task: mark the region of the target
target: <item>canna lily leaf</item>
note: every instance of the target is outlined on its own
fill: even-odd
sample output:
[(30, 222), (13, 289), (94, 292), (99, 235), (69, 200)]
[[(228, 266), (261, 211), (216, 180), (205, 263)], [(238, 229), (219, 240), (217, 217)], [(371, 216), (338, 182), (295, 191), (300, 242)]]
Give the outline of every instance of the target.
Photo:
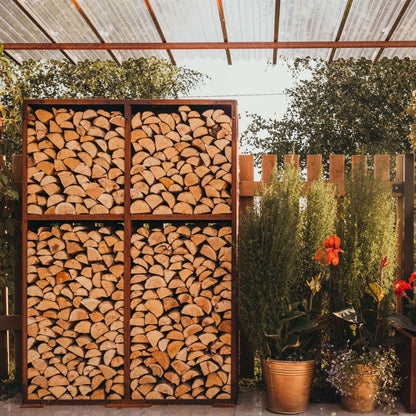
[(392, 326), (393, 328), (398, 329), (404, 329), (412, 333), (416, 333), (416, 327), (410, 320), (407, 316), (400, 314), (395, 313), (389, 315), (385, 318), (388, 324)]
[(356, 312), (354, 308), (352, 307), (345, 309), (338, 312), (333, 312), (333, 315), (341, 319), (354, 324), (358, 324), (358, 320)]
[(292, 335), (289, 336), (287, 340), (287, 344), (282, 348), (282, 352), (289, 348), (296, 348), (301, 346), (300, 341), (298, 336), (292, 334)]
[(301, 320), (295, 325), (297, 326), (293, 327), (289, 333), (300, 333), (311, 329), (317, 327), (317, 324), (313, 321), (309, 319), (306, 318)]
[(375, 300), (377, 302), (381, 302), (381, 301), (384, 297), (384, 292), (382, 288), (378, 283), (372, 282), (371, 282), (366, 289), (366, 293), (370, 294)]

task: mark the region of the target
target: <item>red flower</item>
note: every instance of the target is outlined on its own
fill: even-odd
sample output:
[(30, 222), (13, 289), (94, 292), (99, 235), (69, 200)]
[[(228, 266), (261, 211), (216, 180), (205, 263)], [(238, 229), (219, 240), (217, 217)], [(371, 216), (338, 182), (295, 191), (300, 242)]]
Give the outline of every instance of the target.
[(409, 283), (413, 283), (414, 286), (416, 283), (416, 272), (415, 272), (411, 274), (408, 280)]
[(409, 283), (402, 280), (400, 281), (395, 281), (393, 285), (395, 293), (397, 297), (401, 297), (406, 296), (405, 290), (411, 290), (412, 288), (412, 287)]

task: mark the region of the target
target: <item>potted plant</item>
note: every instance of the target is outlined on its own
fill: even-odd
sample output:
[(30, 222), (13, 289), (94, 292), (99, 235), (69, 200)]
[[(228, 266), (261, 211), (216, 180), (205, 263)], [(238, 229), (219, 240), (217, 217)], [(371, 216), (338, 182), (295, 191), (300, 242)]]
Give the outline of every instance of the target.
[(396, 400), (396, 394), (400, 385), (400, 378), (397, 374), (398, 366), (398, 359), (392, 345), (400, 341), (392, 335), (392, 328), (407, 326), (407, 320), (400, 314), (390, 314), (383, 316), (382, 302), (384, 298), (383, 281), (383, 269), (389, 265), (387, 257), (383, 256), (381, 261), (379, 282), (370, 282), (363, 294), (361, 301), (362, 309), (357, 311), (353, 306), (338, 312), (334, 312), (335, 322), (332, 334), (336, 344), (328, 346), (325, 352), (327, 360), (327, 379), (341, 396), (341, 406), (348, 411), (365, 413), (374, 411), (377, 403), (390, 411), (393, 411)]
[(288, 305), (288, 311), (279, 322), (275, 334), (271, 335), (266, 334), (266, 338), (272, 341), (267, 359), (262, 359), (262, 368), (267, 394), (267, 409), (277, 413), (294, 414), (305, 412), (307, 408), (315, 369), (315, 361), (312, 357), (313, 344), (317, 333), (317, 324), (309, 318), (307, 312), (301, 309), (300, 301)]
[[(364, 411), (368, 409), (361, 399), (346, 387), (360, 386), (360, 381), (352, 375), (360, 373), (369, 375), (359, 388), (364, 392), (364, 385), (376, 387), (377, 392), (370, 395), (371, 408), (378, 403), (391, 408), (394, 404), (394, 392), (399, 380), (394, 373), (397, 362), (392, 344), (398, 341), (397, 337), (393, 337), (393, 328), (403, 324), (403, 316), (392, 314), (394, 305), (394, 294), (392, 289), (395, 275), (394, 265), (389, 265), (387, 258), (395, 255), (397, 241), (394, 204), (391, 196), (381, 180), (366, 172), (363, 166), (358, 166), (348, 177), (345, 184), (345, 195), (339, 211), (338, 234), (342, 238), (344, 253), (337, 268), (331, 270), (324, 305), (332, 320), (331, 330), (326, 331), (326, 341), (329, 346), (325, 352), (324, 368), (327, 372), (327, 379), (344, 398), (341, 402), (343, 406), (355, 411)], [(359, 403), (353, 408), (348, 406), (348, 402)]]
[[(315, 366), (312, 346), (318, 327), (310, 318), (310, 303), (305, 302), (304, 289), (307, 285), (308, 276), (302, 273), (300, 257), (304, 252), (304, 207), (300, 203), (303, 185), (298, 171), (291, 165), (287, 165), (284, 171), (275, 171), (272, 176), (270, 186), (262, 188), (253, 208), (249, 209), (241, 219), (239, 243), (239, 262), (240, 274), (239, 285), (240, 319), (251, 346), (262, 359), (263, 375), (266, 384), (267, 408), (272, 411), (282, 413), (300, 413), (306, 410), (310, 388)], [(320, 276), (309, 281), (313, 295), (319, 291)], [(321, 192), (332, 193), (333, 188), (321, 186)], [(310, 212), (309, 218), (320, 218)], [(296, 368), (302, 368), (300, 377)], [(331, 212), (335, 212), (328, 199)], [(322, 205), (314, 204), (322, 211)], [(276, 372), (280, 381), (275, 380)], [(294, 382), (288, 380), (294, 376)], [(328, 223), (334, 224), (334, 219)], [(310, 261), (314, 261), (312, 255)]]

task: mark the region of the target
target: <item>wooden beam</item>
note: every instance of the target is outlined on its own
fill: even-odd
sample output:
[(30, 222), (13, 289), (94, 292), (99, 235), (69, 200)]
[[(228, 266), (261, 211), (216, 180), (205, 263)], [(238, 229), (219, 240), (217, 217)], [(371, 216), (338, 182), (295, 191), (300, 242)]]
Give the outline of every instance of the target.
[[(226, 25), (225, 21), (225, 17), (223, 7), (222, 0), (217, 0), (218, 14), (219, 12), (220, 21), (222, 30), (223, 38), (225, 43), (228, 42), (228, 37)], [(230, 50), (226, 50), (227, 61), (230, 66), (232, 63)]]
[[(167, 43), (167, 41), (162, 30), (157, 18), (150, 3), (150, 0), (144, 0), (144, 2), (147, 8), (152, 20), (161, 39), (163, 43)], [(167, 53), (173, 65), (176, 65), (176, 62), (171, 51), (167, 48)]]
[[(48, 38), (51, 42), (56, 43), (55, 39), (51, 36), (35, 18), (29, 11), (20, 1), (21, 0), (13, 0), (16, 5), (32, 22), (42, 33), (42, 34)], [(74, 64), (75, 64), (75, 62), (65, 51), (61, 50), (60, 51), (68, 60)]]
[[(279, 30), (280, 20), (280, 0), (275, 0), (275, 11), (274, 30), (274, 42), (277, 43), (278, 41)], [(278, 49), (277, 48), (273, 50), (273, 64), (274, 66), (277, 62)]]
[[(354, 0), (348, 0), (348, 2), (344, 11), (344, 13), (338, 30), (335, 41), (339, 42), (349, 14), (353, 1)], [(333, 48), (328, 62), (331, 63), (333, 59), (335, 54), (336, 48)]]
[(164, 50), (170, 49), (185, 50), (191, 50), (246, 49), (330, 49), (334, 48), (343, 49), (350, 48), (354, 49), (365, 48), (416, 48), (416, 40), (408, 41), (319, 41), (273, 42), (188, 42), (154, 43), (49, 43), (3, 43), (5, 50), (58, 50), (62, 49), (73, 50)]
[[(71, 1), (83, 18), (84, 20), (102, 44), (106, 44), (105, 40), (104, 39), (95, 27), (91, 21), (83, 10), (79, 4), (77, 0), (71, 0)], [(105, 49), (109, 51), (109, 54), (114, 61), (119, 65), (122, 65), (119, 61), (110, 48), (110, 49)], [(65, 48), (63, 49), (67, 49), (69, 48)]]
[[(395, 31), (403, 17), (410, 4), (412, 0), (406, 0), (406, 1), (399, 13), (388, 34), (385, 40), (388, 41), (390, 40)], [(381, 56), (385, 48), (381, 48), (377, 54), (373, 62), (377, 62)]]

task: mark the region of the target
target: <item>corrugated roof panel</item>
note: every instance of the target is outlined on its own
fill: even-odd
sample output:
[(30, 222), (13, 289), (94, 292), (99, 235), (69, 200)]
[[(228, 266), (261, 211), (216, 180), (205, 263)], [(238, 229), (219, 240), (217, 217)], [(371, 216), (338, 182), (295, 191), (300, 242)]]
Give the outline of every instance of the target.
[[(11, 42), (11, 43), (30, 42), (37, 43), (50, 42), (48, 39), (36, 26), (16, 5), (12, 0), (1, 0), (0, 27), (0, 43)], [(10, 53), (20, 61), (30, 59), (54, 59), (61, 60), (65, 58), (59, 51), (13, 51)]]
[[(282, 0), (281, 5), (280, 18), (279, 41), (331, 41), (335, 40), (338, 30), (348, 0)], [(310, 49), (308, 50), (283, 50), (279, 51), (279, 55), (288, 58), (304, 57), (309, 56), (315, 58), (320, 58), (327, 59), (331, 51), (319, 49)]]
[[(274, 40), (275, 0), (256, 0), (258, 1), (246, 0), (237, 1), (233, 0), (223, 0), (224, 15), (227, 29), (228, 39), (231, 42), (264, 41), (270, 42)], [(241, 60), (257, 59), (260, 60), (265, 59), (272, 60), (273, 52), (269, 50), (261, 50), (231, 50), (232, 59)]]
[[(181, 61), (192, 59), (197, 56), (198, 58), (219, 60), (226, 61), (226, 54), (224, 50), (173, 50), (172, 52), (175, 58), (176, 62), (180, 65), (182, 64)], [(233, 54), (233, 51), (230, 52)], [(203, 72), (203, 69), (200, 70)]]
[[(150, 2), (164, 34), (168, 42), (222, 42), (223, 40), (217, 4), (215, 0), (151, 0)], [(207, 56), (207, 54), (200, 50), (181, 51), (181, 56), (192, 57), (196, 57)], [(173, 55), (176, 56), (175, 50)]]
[[(373, 40), (371, 41), (385, 40), (400, 11), (406, 0), (391, 0), (387, 1), (373, 0), (356, 0), (353, 3), (340, 40), (345, 41)], [(338, 49), (335, 54), (334, 59), (354, 57), (357, 58), (364, 57), (368, 59), (374, 59), (378, 53), (378, 49), (360, 49)]]
[[(415, 37), (416, 17), (416, 2), (412, 1), (410, 4), (402, 18), (398, 26), (392, 35), (391, 40), (414, 40), (416, 36)], [(381, 56), (382, 57), (392, 58), (396, 56), (400, 58), (408, 57), (412, 59), (416, 59), (416, 49), (412, 48), (389, 48), (384, 50)]]
[[(74, 6), (66, 0), (42, 1), (24, 0), (20, 0), (22, 4), (25, 8), (56, 42), (97, 42), (99, 41)], [(66, 53), (75, 61), (88, 59), (92, 60), (99, 59), (103, 60), (111, 58), (107, 51), (96, 51), (92, 50), (86, 51), (81, 50), (77, 51), (73, 50)]]
[(303, 58), (307, 58), (307, 57), (319, 59), (328, 60), (330, 55), (331, 51), (330, 49), (325, 49), (319, 48), (321, 49), (284, 49), (278, 50), (278, 56), (281, 58), (290, 59)]
[[(107, 42), (160, 42), (161, 40), (159, 35), (147, 9), (143, 1), (129, 0), (118, 1), (110, 0), (101, 0), (98, 2), (95, 0), (78, 0), (79, 4), (103, 39)], [(155, 56), (159, 58), (168, 58), (165, 51), (115, 50), (113, 52), (119, 60), (125, 60), (130, 58), (134, 58)]]

